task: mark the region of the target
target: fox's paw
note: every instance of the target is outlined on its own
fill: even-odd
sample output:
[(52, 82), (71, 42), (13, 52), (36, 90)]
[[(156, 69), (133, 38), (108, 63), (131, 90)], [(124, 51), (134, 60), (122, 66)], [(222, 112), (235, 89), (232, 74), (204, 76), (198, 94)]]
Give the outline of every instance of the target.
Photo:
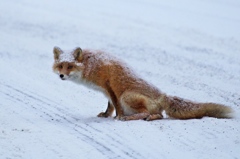
[(109, 114), (104, 112), (102, 112), (98, 114), (97, 117), (100, 117), (105, 118), (109, 117)]
[(149, 121), (161, 119), (164, 117), (160, 114), (153, 114), (151, 115), (150, 115), (146, 118), (144, 119), (147, 121)]
[(116, 116), (115, 115), (114, 119), (123, 121), (127, 121), (123, 119), (126, 119), (124, 117), (126, 116), (118, 116), (120, 115)]
[(123, 121), (127, 121), (128, 120), (127, 116), (122, 116), (122, 118), (121, 116), (119, 120)]
[(119, 117), (115, 118), (122, 121), (134, 120), (129, 116), (121, 116)]

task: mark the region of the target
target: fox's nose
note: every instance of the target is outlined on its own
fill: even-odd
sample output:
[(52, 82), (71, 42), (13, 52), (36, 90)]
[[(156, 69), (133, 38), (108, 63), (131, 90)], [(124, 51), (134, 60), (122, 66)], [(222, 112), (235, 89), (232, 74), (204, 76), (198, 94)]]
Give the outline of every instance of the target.
[(60, 78), (63, 78), (65, 76), (62, 74), (60, 74)]

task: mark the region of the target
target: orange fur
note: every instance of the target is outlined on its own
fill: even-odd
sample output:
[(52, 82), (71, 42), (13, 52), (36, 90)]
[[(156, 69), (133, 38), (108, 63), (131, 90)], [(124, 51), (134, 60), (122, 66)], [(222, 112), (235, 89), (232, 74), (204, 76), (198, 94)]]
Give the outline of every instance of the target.
[(89, 87), (100, 91), (105, 94), (109, 101), (106, 111), (99, 113), (98, 117), (110, 117), (115, 109), (116, 111), (116, 118), (122, 120), (137, 120), (139, 119), (154, 120), (163, 118), (162, 111), (165, 110), (167, 115), (174, 118), (182, 119), (201, 118), (205, 116), (220, 118), (230, 118), (229, 114), (232, 113), (231, 108), (220, 104), (210, 103), (197, 103), (189, 101), (176, 97), (172, 97), (168, 96), (141, 78), (134, 74), (130, 68), (125, 64), (116, 59), (111, 56), (100, 51), (96, 51), (84, 50), (77, 48), (71, 52), (62, 51), (59, 47), (55, 47), (53, 52), (55, 61), (53, 67), (54, 72), (60, 75), (61, 80), (69, 80)]

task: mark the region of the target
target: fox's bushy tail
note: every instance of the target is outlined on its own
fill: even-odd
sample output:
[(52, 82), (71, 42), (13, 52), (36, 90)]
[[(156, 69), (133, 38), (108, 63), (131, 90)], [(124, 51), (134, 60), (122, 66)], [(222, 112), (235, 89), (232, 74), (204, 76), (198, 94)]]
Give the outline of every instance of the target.
[(219, 118), (233, 118), (233, 110), (229, 107), (224, 105), (213, 103), (195, 103), (191, 101), (186, 100), (178, 97), (167, 97), (166, 102), (166, 106), (165, 110), (167, 115), (173, 118), (182, 119), (202, 118), (203, 117), (205, 116)]

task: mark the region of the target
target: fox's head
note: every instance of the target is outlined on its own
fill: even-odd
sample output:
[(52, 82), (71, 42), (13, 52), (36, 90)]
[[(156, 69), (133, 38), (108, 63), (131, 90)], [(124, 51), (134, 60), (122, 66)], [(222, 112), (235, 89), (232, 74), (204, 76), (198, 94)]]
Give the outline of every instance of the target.
[(53, 70), (56, 74), (58, 74), (61, 79), (64, 80), (74, 80), (80, 76), (83, 68), (81, 61), (82, 61), (82, 49), (79, 47), (78, 47), (72, 51), (64, 51), (62, 50), (58, 47), (54, 47), (53, 51), (54, 55), (54, 59)]

